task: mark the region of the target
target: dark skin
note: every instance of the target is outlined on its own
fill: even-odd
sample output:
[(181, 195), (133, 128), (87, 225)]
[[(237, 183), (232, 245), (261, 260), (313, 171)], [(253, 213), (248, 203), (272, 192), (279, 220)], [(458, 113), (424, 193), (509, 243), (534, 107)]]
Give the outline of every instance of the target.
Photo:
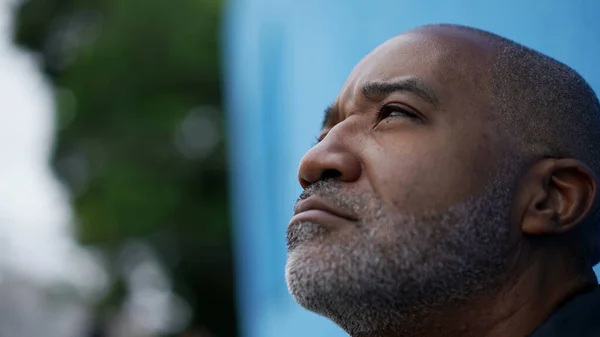
[[(352, 189), (375, 192), (392, 209), (398, 205), (416, 212), (432, 209), (444, 209), (482, 191), (493, 169), (511, 150), (508, 142), (498, 130), (489, 108), (492, 100), (488, 70), (492, 49), (488, 42), (470, 33), (448, 28), (420, 28), (396, 37), (378, 48), (361, 61), (349, 77), (335, 102), (328, 111), (319, 143), (305, 154), (300, 164), (299, 179), (303, 189), (324, 178), (336, 178)], [(414, 328), (415, 336), (527, 336), (538, 326), (569, 296), (598, 283), (589, 264), (574, 264), (575, 247), (583, 232), (580, 226), (592, 210), (597, 190), (596, 178), (585, 164), (575, 159), (533, 158), (526, 170), (521, 172), (512, 212), (509, 283), (496, 293), (459, 307), (444, 307), (422, 318), (426, 323)], [(377, 336), (398, 336), (392, 331), (382, 331)]]

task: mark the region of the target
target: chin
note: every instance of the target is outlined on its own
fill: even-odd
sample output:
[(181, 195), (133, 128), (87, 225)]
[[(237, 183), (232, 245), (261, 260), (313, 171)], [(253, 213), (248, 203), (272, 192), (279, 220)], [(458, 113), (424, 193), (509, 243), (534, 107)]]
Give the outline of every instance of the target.
[(398, 316), (388, 310), (392, 304), (395, 290), (390, 287), (390, 282), (382, 279), (381, 282), (374, 282), (372, 276), (376, 271), (373, 262), (378, 260), (369, 254), (361, 254), (356, 249), (353, 253), (337, 251), (334, 245), (323, 247), (312, 244), (304, 244), (297, 247), (289, 253), (286, 265), (286, 282), (289, 290), (295, 301), (305, 309), (330, 319), (351, 335), (364, 335), (380, 329), (386, 329), (391, 323), (390, 319)]
[[(345, 276), (328, 278), (333, 275), (326, 271), (318, 272), (314, 270), (315, 274), (307, 274), (310, 270), (299, 269), (293, 264), (288, 263), (286, 270), (286, 281), (290, 292), (296, 302), (305, 309), (329, 319), (345, 331), (351, 336), (377, 336), (377, 331), (385, 331), (394, 323), (401, 319), (394, 310), (389, 310), (384, 303), (379, 301), (381, 297), (372, 293), (365, 287), (353, 282), (349, 282)], [(344, 278), (348, 281), (343, 282)]]
[(288, 253), (285, 271), (285, 276), (288, 289), (296, 302), (306, 309), (320, 314), (324, 314), (323, 309), (331, 299), (327, 299), (335, 290), (333, 286), (339, 276), (339, 271), (334, 270), (337, 264), (331, 261), (331, 257), (323, 253), (323, 249), (304, 243)]

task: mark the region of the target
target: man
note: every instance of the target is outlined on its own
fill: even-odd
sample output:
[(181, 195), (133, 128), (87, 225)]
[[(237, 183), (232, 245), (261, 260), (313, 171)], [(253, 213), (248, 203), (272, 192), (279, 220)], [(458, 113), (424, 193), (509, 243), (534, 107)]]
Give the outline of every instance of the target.
[(572, 69), (546, 56), (496, 35), (464, 26), (438, 25), (421, 27), (391, 39), (363, 59), (352, 72), (334, 104), (327, 109), (320, 140), (301, 160), (298, 177), (303, 190), (288, 228), (288, 254), (286, 278), (290, 292), (301, 305), (334, 321), (353, 337), (505, 336), (600, 336), (600, 293), (592, 267), (599, 262), (597, 176), (600, 170), (600, 105), (590, 86)]

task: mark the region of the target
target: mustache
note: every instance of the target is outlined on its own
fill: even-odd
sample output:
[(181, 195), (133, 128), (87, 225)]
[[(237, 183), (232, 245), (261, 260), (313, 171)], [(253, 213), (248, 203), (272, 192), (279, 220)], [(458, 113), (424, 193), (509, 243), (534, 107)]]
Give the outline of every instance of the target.
[(302, 200), (307, 198), (315, 194), (321, 195), (329, 192), (334, 190), (337, 192), (344, 191), (343, 183), (338, 180), (334, 178), (329, 178), (327, 179), (320, 180), (312, 184), (302, 191), (302, 192), (297, 200)]
[(332, 190), (341, 191), (341, 183), (334, 179), (328, 179), (326, 180), (321, 180), (317, 182), (312, 184), (301, 192), (301, 193), (297, 199), (296, 203), (302, 200), (304, 200), (314, 195), (318, 195), (322, 197), (327, 194), (331, 194)]

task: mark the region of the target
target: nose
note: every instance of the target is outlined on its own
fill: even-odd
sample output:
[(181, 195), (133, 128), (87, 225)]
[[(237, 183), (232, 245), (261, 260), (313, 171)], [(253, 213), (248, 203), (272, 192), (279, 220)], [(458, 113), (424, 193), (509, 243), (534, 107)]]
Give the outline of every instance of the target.
[(348, 149), (336, 136), (338, 136), (331, 133), (322, 141), (309, 150), (300, 161), (298, 177), (301, 186), (304, 190), (311, 185), (319, 181), (331, 178), (346, 182), (352, 182), (358, 180), (362, 171), (362, 166), (360, 160), (352, 153)]

